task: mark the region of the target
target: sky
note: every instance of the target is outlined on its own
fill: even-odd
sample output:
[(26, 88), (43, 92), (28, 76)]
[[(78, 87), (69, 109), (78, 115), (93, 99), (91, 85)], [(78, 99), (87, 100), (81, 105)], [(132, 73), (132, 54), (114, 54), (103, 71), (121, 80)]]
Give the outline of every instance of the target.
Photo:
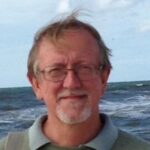
[(55, 18), (59, 16), (63, 13), (68, 13), (76, 9), (80, 9), (86, 11), (86, 15), (81, 13), (80, 19), (91, 24), (98, 30), (102, 37), (105, 43), (112, 51), (112, 55), (111, 60), (113, 67), (109, 80), (109, 82), (132, 81), (150, 80), (150, 1), (148, 0), (77, 0), (28, 0), (24, 1), (16, 0), (0, 0), (0, 69), (0, 87), (17, 87), (28, 86), (30, 85), (27, 79), (26, 75), (27, 69), (26, 64), (29, 51), (32, 45), (34, 35), (38, 29), (45, 25)]

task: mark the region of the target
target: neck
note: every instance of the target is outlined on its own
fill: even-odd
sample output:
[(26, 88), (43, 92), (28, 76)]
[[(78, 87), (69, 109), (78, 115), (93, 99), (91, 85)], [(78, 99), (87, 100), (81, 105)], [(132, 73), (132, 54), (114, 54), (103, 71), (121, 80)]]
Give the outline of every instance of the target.
[(89, 141), (95, 137), (100, 131), (102, 128), (102, 124), (99, 116), (98, 114), (95, 116), (91, 116), (89, 119), (82, 123), (71, 125), (66, 124), (55, 118), (56, 119), (52, 119), (51, 115), (45, 122), (43, 126), (43, 131), (46, 136), (47, 136), (50, 141), (56, 145), (63, 147), (75, 147), (81, 144), (83, 144)]

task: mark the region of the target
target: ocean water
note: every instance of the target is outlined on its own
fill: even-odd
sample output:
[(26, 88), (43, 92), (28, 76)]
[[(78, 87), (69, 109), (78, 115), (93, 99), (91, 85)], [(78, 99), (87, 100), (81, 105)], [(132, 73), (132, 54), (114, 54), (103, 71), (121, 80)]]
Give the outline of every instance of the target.
[[(111, 83), (109, 84), (104, 96), (100, 102), (99, 107), (101, 111), (106, 113), (110, 115), (115, 125), (124, 130), (130, 132), (143, 138), (146, 140), (150, 141), (150, 81), (142, 81), (140, 82), (131, 82)], [(44, 104), (37, 100), (36, 99), (30, 87), (24, 87), (20, 88), (0, 88), (0, 138), (4, 136), (11, 131), (19, 131), (28, 128), (39, 115), (46, 113), (46, 109)]]

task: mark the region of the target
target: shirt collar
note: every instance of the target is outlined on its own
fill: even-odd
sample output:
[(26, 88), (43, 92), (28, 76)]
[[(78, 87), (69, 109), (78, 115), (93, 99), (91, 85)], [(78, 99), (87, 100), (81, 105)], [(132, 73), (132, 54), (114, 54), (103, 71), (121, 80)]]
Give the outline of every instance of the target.
[(86, 144), (85, 145), (89, 147), (93, 148), (97, 150), (110, 150), (112, 147), (118, 136), (118, 130), (113, 124), (111, 120), (107, 115), (103, 114), (101, 114), (101, 117), (103, 121), (104, 119), (104, 123), (105, 123), (103, 128), (97, 136), (91, 141)]
[[(107, 150), (111, 149), (111, 148), (116, 140), (118, 136), (118, 130), (113, 124), (111, 120), (107, 115), (103, 114), (101, 114), (102, 121), (103, 119), (105, 123), (103, 128), (100, 132), (94, 139), (89, 142), (83, 145), (86, 146), (93, 148), (97, 150)], [(30, 128), (29, 130), (29, 134), (30, 148), (33, 150), (35, 150), (44, 145), (50, 142), (44, 134), (43, 135), (42, 128), (42, 124), (47, 117), (48, 116), (40, 116), (42, 117), (38, 118)]]
[(48, 142), (49, 144), (49, 140), (47, 138), (44, 134), (42, 130), (42, 123), (46, 120), (47, 116), (42, 116), (40, 117), (39, 117), (29, 129), (29, 143), (30, 147), (32, 150), (36, 150), (37, 149), (43, 145), (47, 144)]

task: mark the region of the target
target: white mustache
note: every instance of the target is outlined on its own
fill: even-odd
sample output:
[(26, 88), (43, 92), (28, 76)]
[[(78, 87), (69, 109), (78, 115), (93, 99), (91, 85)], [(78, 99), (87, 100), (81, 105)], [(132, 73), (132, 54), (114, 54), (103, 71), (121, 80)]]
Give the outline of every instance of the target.
[(66, 89), (62, 91), (58, 94), (57, 100), (63, 97), (72, 96), (79, 96), (88, 95), (88, 92), (84, 90), (80, 90), (76, 89), (77, 90), (70, 90)]

